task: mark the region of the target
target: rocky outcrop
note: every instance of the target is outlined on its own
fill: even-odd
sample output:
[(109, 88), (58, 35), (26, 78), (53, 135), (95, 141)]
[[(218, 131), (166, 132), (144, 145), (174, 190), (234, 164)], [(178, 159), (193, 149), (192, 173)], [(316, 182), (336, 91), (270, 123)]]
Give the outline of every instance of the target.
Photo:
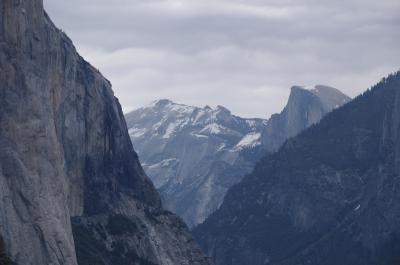
[(191, 228), (202, 222), (220, 206), (228, 189), (240, 181), (243, 177), (251, 172), (255, 164), (265, 153), (274, 151), (283, 144), (285, 140), (297, 134), (311, 125), (316, 123), (327, 113), (333, 109), (347, 102), (349, 98), (336, 89), (324, 86), (317, 86), (310, 90), (298, 86), (293, 87), (286, 108), (279, 114), (273, 115), (268, 121), (263, 119), (247, 119), (232, 115), (230, 111), (220, 105), (214, 109), (209, 107), (199, 108), (174, 103), (168, 100), (160, 100), (126, 115), (130, 135), (133, 143), (140, 156), (145, 170), (161, 193), (163, 203), (167, 208), (182, 217)]
[[(70, 39), (54, 26), (44, 11), (42, 0), (17, 1), (1, 0), (0, 5), (0, 214), (0, 232), (3, 236), (8, 254), (18, 264), (92, 264), (84, 261), (93, 259), (93, 252), (103, 250), (104, 259), (95, 264), (114, 264), (110, 257), (117, 251), (121, 251), (120, 262), (125, 264), (208, 264), (187, 232), (186, 228), (178, 218), (162, 210), (159, 196), (144, 172), (132, 147), (118, 100), (114, 96), (109, 82), (94, 68), (78, 55)], [(138, 228), (134, 231), (123, 230), (114, 235), (110, 223), (114, 216), (121, 216), (122, 221)], [(90, 251), (84, 243), (91, 240)], [(96, 233), (98, 226), (103, 233)]]
[(285, 143), (278, 152), (267, 156), (259, 162), (252, 173), (228, 192), (221, 207), (193, 232), (206, 252), (212, 256), (218, 265), (260, 264), (289, 265), (337, 265), (392, 265), (400, 263), (400, 186), (399, 155), (400, 71), (384, 79), (378, 84), (351, 102), (327, 115), (321, 122)]

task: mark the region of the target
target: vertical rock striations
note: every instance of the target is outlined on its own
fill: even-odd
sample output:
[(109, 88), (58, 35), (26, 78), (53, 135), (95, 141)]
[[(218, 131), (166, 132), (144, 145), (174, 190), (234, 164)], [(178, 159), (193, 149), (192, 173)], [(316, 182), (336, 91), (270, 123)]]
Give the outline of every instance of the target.
[(276, 152), (282, 144), (288, 139), (295, 136), (310, 126), (320, 121), (322, 117), (334, 109), (339, 107), (348, 102), (350, 98), (338, 90), (327, 86), (317, 85), (312, 89), (308, 89), (298, 86), (293, 86), (287, 104), (282, 112), (271, 116), (266, 127), (263, 132), (262, 139), (263, 144), (268, 152)]
[(371, 89), (351, 102), (327, 115), (321, 122), (285, 143), (279, 151), (262, 159), (251, 174), (229, 191), (220, 209), (195, 230), (195, 235), (202, 246), (214, 259), (218, 265), (261, 264), (288, 265), (337, 265), (389, 265), (400, 264), (400, 173), (399, 169), (400, 81), (400, 71), (384, 79)]
[(3, 237), (8, 253), (18, 264), (31, 265), (56, 264), (209, 264), (190, 237), (184, 224), (173, 215), (162, 210), (159, 196), (146, 176), (132, 147), (118, 100), (114, 96), (110, 84), (102, 75), (79, 56), (69, 38), (56, 28), (43, 10), (42, 0), (17, 1), (13, 0), (1, 0), (0, 5), (0, 195), (0, 233)]

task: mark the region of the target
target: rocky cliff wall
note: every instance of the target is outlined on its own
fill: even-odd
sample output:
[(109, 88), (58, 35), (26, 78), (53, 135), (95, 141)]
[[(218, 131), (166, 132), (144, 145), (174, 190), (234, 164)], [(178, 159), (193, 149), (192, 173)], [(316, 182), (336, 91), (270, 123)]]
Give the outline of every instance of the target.
[[(0, 215), (0, 233), (4, 238), (8, 254), (19, 264), (92, 264), (83, 258), (93, 259), (92, 254), (82, 244), (82, 230), (89, 231), (92, 237), (98, 244), (91, 247), (102, 249), (105, 256), (101, 264), (113, 264), (111, 257), (116, 250), (121, 251), (122, 264), (141, 264), (146, 261), (155, 264), (208, 264), (186, 231), (186, 227), (177, 218), (161, 209), (160, 199), (152, 184), (144, 173), (131, 144), (120, 105), (114, 96), (109, 82), (77, 53), (70, 39), (55, 27), (43, 9), (42, 0), (1, 0), (0, 5)], [(123, 230), (116, 236), (108, 230), (113, 219), (108, 217), (116, 215), (121, 216), (139, 228), (135, 232)], [(100, 235), (93, 230), (91, 224), (101, 222), (104, 226), (104, 234)], [(73, 217), (74, 237), (72, 232), (71, 217)]]

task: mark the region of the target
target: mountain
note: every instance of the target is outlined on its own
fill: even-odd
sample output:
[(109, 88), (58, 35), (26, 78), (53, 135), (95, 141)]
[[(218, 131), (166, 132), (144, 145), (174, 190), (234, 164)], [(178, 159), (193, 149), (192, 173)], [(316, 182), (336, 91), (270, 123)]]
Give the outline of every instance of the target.
[(195, 229), (194, 234), (206, 252), (220, 265), (236, 265), (240, 264), (309, 265), (391, 265), (400, 264), (400, 155), (400, 72), (391, 75), (351, 102), (325, 116), (321, 121), (296, 137), (289, 140), (275, 153), (265, 156), (256, 166), (253, 172), (229, 190), (221, 207), (201, 225)]
[(9, 258), (21, 265), (130, 264), (191, 264), (206, 265), (211, 264), (202, 254), (188, 232), (186, 225), (176, 216), (162, 209), (159, 195), (144, 172), (133, 149), (121, 108), (111, 89), (111, 84), (94, 68), (78, 55), (70, 39), (55, 27), (43, 9), (43, 0), (31, 0), (21, 1), (1, 0), (0, 5), (0, 185), (0, 259), (9, 263)]
[(289, 98), (287, 105), (281, 113), (272, 115), (262, 135), (262, 142), (268, 152), (275, 152), (288, 139), (296, 135), (303, 130), (316, 123), (326, 114), (334, 109), (339, 107), (348, 102), (350, 98), (337, 89), (331, 87), (320, 85), (316, 85), (314, 88), (308, 89), (298, 86), (292, 86)]
[(130, 136), (135, 147), (139, 154), (145, 170), (161, 193), (164, 206), (182, 217), (190, 227), (204, 220), (209, 214), (217, 209), (222, 201), (227, 189), (240, 180), (242, 176), (250, 172), (255, 161), (245, 156), (244, 153), (255, 153), (261, 145), (261, 133), (266, 121), (261, 119), (245, 119), (232, 115), (229, 110), (221, 106), (214, 109), (209, 107), (199, 108), (174, 103), (168, 100), (160, 100), (144, 108), (139, 109), (126, 115)]
[(134, 146), (138, 152), (145, 170), (161, 193), (164, 206), (168, 209), (182, 217), (191, 228), (202, 222), (220, 206), (228, 189), (238, 182), (247, 174), (251, 172), (256, 162), (268, 151), (273, 151), (287, 139), (320, 120), (326, 113), (348, 101), (348, 97), (336, 89), (323, 86), (317, 86), (313, 89), (309, 90), (299, 87), (293, 87), (287, 105), (282, 113), (273, 115), (270, 120), (258, 119), (247, 119), (232, 115), (229, 110), (219, 105), (214, 109), (207, 106), (203, 108), (194, 107), (175, 103), (169, 100), (160, 100), (127, 114), (126, 118), (130, 136)]

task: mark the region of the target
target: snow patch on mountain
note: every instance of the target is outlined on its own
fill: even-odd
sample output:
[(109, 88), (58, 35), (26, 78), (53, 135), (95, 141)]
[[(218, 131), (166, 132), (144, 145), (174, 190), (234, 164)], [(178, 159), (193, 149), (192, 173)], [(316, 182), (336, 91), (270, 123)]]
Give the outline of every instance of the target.
[(131, 138), (138, 138), (144, 136), (147, 131), (145, 128), (130, 128), (128, 131), (129, 134)]
[[(247, 119), (232, 115), (229, 110), (221, 106), (213, 108), (207, 106), (203, 108), (188, 106), (174, 103), (168, 100), (159, 100), (146, 107), (134, 111), (126, 115), (128, 128), (132, 128), (130, 132), (131, 139), (141, 160), (144, 164), (144, 169), (162, 194), (164, 205), (170, 210), (178, 213), (191, 227), (201, 222), (220, 205), (227, 189), (238, 181), (252, 169), (251, 163), (241, 156), (241, 149), (232, 150), (248, 134), (254, 132), (262, 133), (267, 120), (259, 119)], [(251, 148), (251, 142), (247, 147)], [(238, 168), (232, 169), (233, 165)]]
[(197, 138), (208, 138), (208, 136), (207, 135), (203, 135), (194, 133), (191, 133), (191, 135), (196, 137)]
[(253, 148), (257, 146), (262, 144), (261, 139), (261, 133), (257, 132), (252, 132), (243, 137), (239, 143), (234, 147), (234, 150), (242, 150), (246, 148)]
[(148, 166), (148, 169), (161, 168), (163, 168), (171, 166), (171, 164), (179, 160), (175, 158), (171, 158), (169, 159), (165, 159), (158, 163)]
[(212, 134), (216, 135), (221, 134), (225, 132), (229, 131), (229, 129), (216, 123), (211, 123), (205, 127), (199, 132), (202, 134)]
[(176, 121), (169, 123), (164, 135), (163, 136), (164, 139), (168, 139), (169, 138), (179, 129), (184, 127), (188, 122), (185, 120), (176, 120)]

